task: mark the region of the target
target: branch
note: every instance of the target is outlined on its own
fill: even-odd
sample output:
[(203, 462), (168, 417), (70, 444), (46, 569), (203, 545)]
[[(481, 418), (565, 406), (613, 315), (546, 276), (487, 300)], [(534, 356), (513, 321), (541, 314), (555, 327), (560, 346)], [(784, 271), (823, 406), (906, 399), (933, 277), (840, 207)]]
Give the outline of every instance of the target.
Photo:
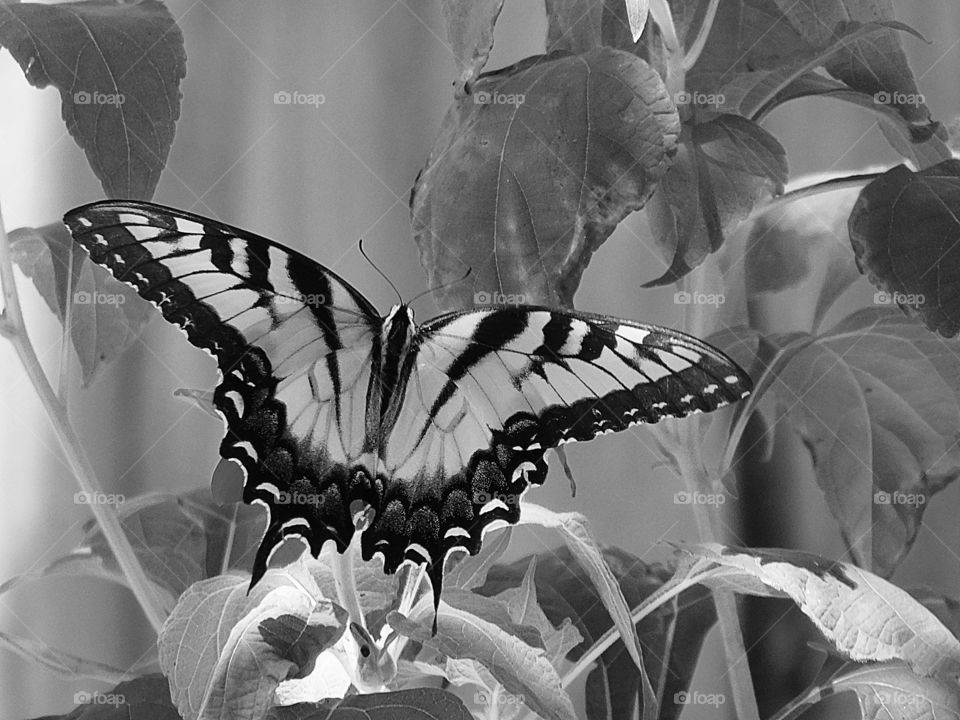
[[(5, 304), (0, 320), (0, 334), (11, 341), (23, 366), (41, 401), (68, 463), (82, 491), (92, 497), (103, 494), (101, 486), (71, 423), (66, 409), (53, 390), (30, 341), (24, 322), (16, 286), (10, 246), (0, 212), (0, 276)], [(165, 618), (159, 598), (147, 577), (121, 525), (115, 509), (105, 504), (90, 503), (91, 510), (133, 593), (154, 630), (159, 633)]]

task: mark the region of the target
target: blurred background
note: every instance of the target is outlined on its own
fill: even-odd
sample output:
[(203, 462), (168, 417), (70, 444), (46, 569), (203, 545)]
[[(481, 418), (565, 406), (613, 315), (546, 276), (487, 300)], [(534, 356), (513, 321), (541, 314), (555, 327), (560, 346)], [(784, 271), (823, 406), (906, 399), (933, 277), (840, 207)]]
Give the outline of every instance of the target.
[[(452, 97), (455, 66), (445, 42), (439, 3), (432, 0), (268, 3), (168, 0), (184, 34), (188, 61), (182, 112), (169, 162), (154, 200), (250, 229), (305, 252), (346, 277), (385, 312), (396, 298), (358, 252), (357, 239), (408, 299), (425, 288), (425, 279), (411, 235), (407, 199)], [(176, 388), (212, 388), (217, 376), (211, 359), (158, 319), (123, 358), (105, 369), (91, 388), (72, 393), (72, 416), (105, 490), (131, 497), (147, 490), (185, 490), (206, 485), (218, 460), (221, 423), (172, 395)], [(90, 508), (73, 502), (76, 487), (37, 399), (10, 346), (0, 341), (0, 580), (44, 566), (76, 545)], [(658, 541), (697, 540), (691, 508), (673, 503), (681, 484), (669, 469), (656, 467), (649, 435), (644, 430), (607, 437), (567, 450), (580, 492), (571, 499), (567, 481), (557, 471), (530, 499), (557, 510), (578, 510), (589, 517), (600, 539), (651, 561), (666, 560), (671, 552)], [(30, 87), (10, 55), (0, 51), (0, 84), (7, 100), (0, 116), (0, 196), (6, 228), (49, 224), (73, 206), (102, 198), (102, 190), (60, 119), (59, 94)], [(124, 668), (138, 659), (155, 642), (139, 610), (126, 593), (96, 580), (48, 579), (0, 598), (0, 631)], [(844, 550), (835, 523), (790, 434), (777, 433), (779, 465), (753, 468), (751, 475), (768, 483), (744, 482), (738, 502), (726, 504), (732, 543), (764, 544), (764, 529), (748, 522), (776, 509), (779, 543), (840, 558)], [(804, 99), (779, 108), (764, 124), (788, 149), (792, 179), (810, 173), (854, 171), (899, 163), (869, 113), (835, 102)], [(595, 256), (576, 297), (577, 308), (676, 326), (682, 316), (671, 289), (643, 290), (640, 283), (659, 275), (665, 266), (647, 246), (646, 220), (639, 214), (628, 219)], [(960, 5), (948, 0), (920, 3), (896, 0), (897, 17), (923, 33), (929, 44), (904, 35), (904, 46), (935, 119), (946, 122), (960, 114), (956, 77), (960, 61)], [(911, 556), (894, 578), (903, 586), (925, 585), (960, 598), (960, 486), (954, 484), (934, 500)], [(74, 693), (102, 689), (89, 682), (68, 682), (0, 648), (0, 716), (12, 719), (62, 713), (74, 706)], [(544, 50), (545, 18), (541, 0), (506, 0), (488, 70), (501, 67)], [(792, 681), (798, 691), (808, 678), (795, 674), (794, 659), (806, 649), (792, 641), (794, 631), (774, 626), (754, 658), (757, 688), (774, 704)], [(59, 327), (26, 280), (20, 286), (36, 348), (49, 373), (58, 373)], [(712, 632), (693, 686), (704, 693), (727, 693), (720, 639)], [(274, 105), (274, 92), (322, 93), (322, 106)], [(541, 551), (551, 536), (517, 532), (512, 556)], [(767, 309), (786, 330), (807, 328), (787, 303)], [(844, 301), (851, 310), (873, 293), (862, 280)], [(720, 717), (733, 711), (729, 704), (720, 712), (690, 707), (684, 717)], [(427, 296), (414, 306), (421, 321), (438, 311)]]

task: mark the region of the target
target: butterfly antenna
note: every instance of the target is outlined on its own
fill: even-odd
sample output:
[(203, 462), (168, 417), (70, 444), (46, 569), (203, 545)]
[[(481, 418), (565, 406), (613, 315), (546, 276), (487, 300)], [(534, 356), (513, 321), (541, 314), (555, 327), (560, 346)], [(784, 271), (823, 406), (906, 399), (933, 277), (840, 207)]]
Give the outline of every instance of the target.
[(363, 239), (361, 238), (358, 242), (360, 252), (363, 257), (390, 286), (397, 296), (399, 302), (403, 305), (403, 299), (398, 289), (388, 276), (375, 264), (365, 251), (363, 247)]
[(428, 289), (414, 296), (407, 304), (410, 305), (416, 300), (430, 293), (442, 290), (460, 283), (466, 280), (472, 272), (472, 268), (468, 268), (465, 274), (456, 280), (445, 283), (435, 288)]

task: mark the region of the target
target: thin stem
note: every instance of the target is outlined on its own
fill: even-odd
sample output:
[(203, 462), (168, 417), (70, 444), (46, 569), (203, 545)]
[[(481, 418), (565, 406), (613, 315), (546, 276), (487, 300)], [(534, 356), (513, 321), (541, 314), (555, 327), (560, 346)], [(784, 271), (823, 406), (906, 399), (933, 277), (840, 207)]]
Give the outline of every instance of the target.
[(709, 2), (703, 22), (699, 28), (697, 36), (692, 44), (686, 52), (683, 61), (683, 67), (684, 71), (688, 71), (695, 65), (701, 54), (706, 44), (713, 25), (719, 4), (719, 0), (709, 0)]
[(332, 566), (339, 603), (349, 613), (351, 620), (367, 631), (365, 619), (359, 600), (353, 561), (353, 546), (348, 546), (344, 553), (332, 552)]
[[(66, 459), (82, 491), (93, 499), (104, 494), (66, 411), (51, 386), (28, 337), (17, 292), (9, 243), (0, 212), (0, 275), (5, 303), (2, 319), (2, 334), (10, 339), (26, 372), (34, 387), (47, 414)], [(149, 581), (121, 525), (115, 510), (107, 504), (91, 502), (89, 506), (133, 593), (154, 630), (159, 633), (165, 617), (159, 598)]]

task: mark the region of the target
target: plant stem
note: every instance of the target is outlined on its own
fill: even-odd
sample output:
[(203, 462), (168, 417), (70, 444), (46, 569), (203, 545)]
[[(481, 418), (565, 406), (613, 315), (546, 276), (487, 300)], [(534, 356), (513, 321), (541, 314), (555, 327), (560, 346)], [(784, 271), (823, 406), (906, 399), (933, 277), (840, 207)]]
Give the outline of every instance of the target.
[[(0, 333), (11, 341), (28, 377), (33, 385), (47, 414), (66, 459), (83, 493), (92, 498), (105, 495), (70, 421), (67, 411), (52, 388), (31, 343), (25, 326), (16, 286), (10, 247), (0, 212), (0, 276), (5, 304), (0, 324)], [(120, 523), (115, 509), (103, 503), (91, 502), (89, 506), (133, 593), (154, 630), (159, 633), (165, 618), (159, 598), (149, 581)]]
[(698, 31), (697, 36), (685, 54), (683, 61), (683, 67), (684, 71), (688, 71), (695, 65), (701, 54), (706, 44), (713, 25), (719, 4), (719, 0), (708, 0), (708, 6), (702, 23)]
[(333, 551), (331, 560), (339, 604), (347, 610), (352, 621), (367, 631), (365, 619), (359, 600), (353, 561), (353, 545), (347, 547), (344, 553)]

